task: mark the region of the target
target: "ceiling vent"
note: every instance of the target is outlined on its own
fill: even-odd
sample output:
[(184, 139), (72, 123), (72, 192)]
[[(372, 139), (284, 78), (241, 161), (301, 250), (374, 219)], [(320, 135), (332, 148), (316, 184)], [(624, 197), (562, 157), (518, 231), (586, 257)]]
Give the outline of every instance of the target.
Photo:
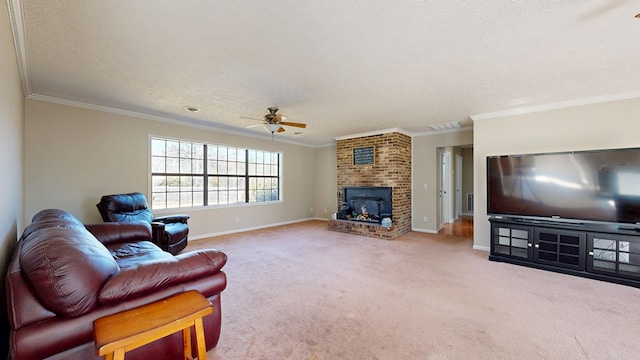
[(447, 122), (449, 123), (445, 123), (430, 125), (430, 128), (435, 131), (449, 130), (454, 129), (460, 128), (461, 126), (459, 122)]

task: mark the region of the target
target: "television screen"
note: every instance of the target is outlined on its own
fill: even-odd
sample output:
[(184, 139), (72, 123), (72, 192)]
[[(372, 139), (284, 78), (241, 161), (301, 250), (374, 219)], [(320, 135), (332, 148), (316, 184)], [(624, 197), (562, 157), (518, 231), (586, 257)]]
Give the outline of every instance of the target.
[(487, 157), (487, 212), (491, 215), (500, 215), (516, 217), (527, 217), (626, 223), (640, 223), (640, 147), (630, 149), (620, 149), (558, 153), (493, 156)]

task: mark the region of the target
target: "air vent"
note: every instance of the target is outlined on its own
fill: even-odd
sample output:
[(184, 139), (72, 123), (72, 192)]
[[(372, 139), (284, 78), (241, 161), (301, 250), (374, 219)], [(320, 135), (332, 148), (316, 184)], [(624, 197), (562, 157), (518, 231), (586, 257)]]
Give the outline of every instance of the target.
[(447, 122), (449, 123), (445, 123), (430, 125), (430, 128), (435, 131), (448, 130), (460, 128), (461, 126), (459, 122)]

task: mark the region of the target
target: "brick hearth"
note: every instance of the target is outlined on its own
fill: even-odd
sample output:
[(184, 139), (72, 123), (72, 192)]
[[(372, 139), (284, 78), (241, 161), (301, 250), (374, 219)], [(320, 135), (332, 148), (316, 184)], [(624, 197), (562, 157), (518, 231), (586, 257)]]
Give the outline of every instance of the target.
[(396, 235), (393, 227), (387, 228), (384, 227), (379, 224), (373, 224), (359, 221), (341, 220), (333, 220), (329, 220), (329, 230), (353, 234), (385, 239), (392, 239), (400, 235)]
[[(411, 230), (411, 137), (397, 132), (341, 140), (337, 140), (337, 210), (343, 204), (343, 187), (386, 186), (392, 187), (392, 200), (393, 226), (387, 229), (378, 224), (344, 220), (329, 220), (329, 230), (386, 239), (393, 239)], [(354, 165), (353, 158), (353, 148), (361, 148), (374, 146), (374, 163), (365, 165)]]

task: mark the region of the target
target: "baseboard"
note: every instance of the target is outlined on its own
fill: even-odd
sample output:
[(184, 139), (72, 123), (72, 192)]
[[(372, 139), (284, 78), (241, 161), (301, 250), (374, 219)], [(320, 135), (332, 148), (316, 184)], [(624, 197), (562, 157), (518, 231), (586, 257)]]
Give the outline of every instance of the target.
[(416, 228), (412, 228), (412, 231), (419, 232), (434, 234), (436, 234), (439, 232), (436, 230), (428, 229)]
[[(205, 234), (194, 236), (190, 236), (189, 239), (195, 241), (202, 239), (219, 236), (232, 234), (268, 228), (279, 226), (286, 225), (308, 221), (313, 220), (326, 221), (330, 220), (329, 219), (318, 217), (314, 217), (310, 218), (307, 218), (284, 222), (264, 225), (260, 226), (245, 228), (235, 229), (221, 232)], [(417, 232), (433, 234), (438, 234), (438, 230), (418, 228), (415, 227), (410, 230)], [(474, 245), (473, 248), (477, 250), (490, 251), (490, 247), (480, 246)]]
[(269, 224), (253, 227), (243, 228), (214, 233), (205, 234), (194, 236), (189, 236), (189, 241), (193, 240), (196, 241), (202, 239), (219, 236), (232, 234), (250, 231), (268, 228), (297, 223), (313, 220), (324, 220), (320, 218), (303, 218), (305, 219), (300, 219), (284, 222)]
[(473, 247), (474, 250), (479, 250), (487, 252), (490, 252), (490, 247), (477, 245), (474, 244)]

